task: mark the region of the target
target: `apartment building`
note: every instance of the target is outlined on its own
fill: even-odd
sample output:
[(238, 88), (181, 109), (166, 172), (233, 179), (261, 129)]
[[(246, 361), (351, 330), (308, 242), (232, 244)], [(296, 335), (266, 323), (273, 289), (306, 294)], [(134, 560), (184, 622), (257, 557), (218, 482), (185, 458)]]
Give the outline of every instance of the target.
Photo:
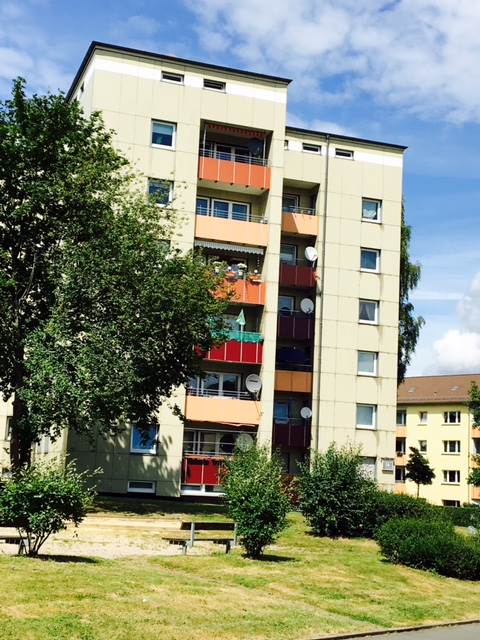
[(467, 485), (467, 479), (474, 462), (471, 457), (480, 454), (480, 429), (472, 427), (472, 415), (465, 403), (469, 400), (469, 391), (472, 380), (480, 385), (480, 374), (454, 375), (414, 377), (406, 378), (398, 392), (396, 454), (395, 469), (397, 493), (416, 494), (416, 484), (405, 479), (405, 468), (411, 447), (415, 447), (427, 458), (436, 475), (432, 485), (420, 486), (420, 496), (435, 504), (450, 506), (460, 506), (465, 503), (480, 503), (480, 489)]
[(399, 269), (403, 154), (405, 147), (286, 126), (287, 94), (290, 80), (93, 42), (81, 64), (67, 98), (80, 101), (86, 113), (100, 109), (107, 127), (115, 131), (114, 145), (129, 158), (142, 177), (145, 193), (162, 189), (162, 206), (173, 206), (181, 212), (182, 224), (175, 241), (181, 249), (200, 251), (211, 266), (224, 274), (235, 294), (226, 317), (232, 328), (227, 343), (204, 354), (204, 379), (192, 379), (188, 389), (178, 389), (175, 399), (187, 419), (183, 423), (164, 404), (159, 415), (159, 430), (152, 430), (150, 442), (141, 442), (135, 425), (115, 439), (99, 439), (94, 448), (70, 432), (60, 445), (84, 468), (103, 468), (98, 490), (116, 493), (150, 493), (163, 496), (213, 495), (219, 491), (218, 468), (237, 444), (247, 444), (255, 438), (280, 450), (286, 474), (295, 475), (310, 448), (324, 451), (333, 440), (341, 445), (348, 440), (362, 445), (366, 467), (382, 486), (394, 488), (394, 472)]

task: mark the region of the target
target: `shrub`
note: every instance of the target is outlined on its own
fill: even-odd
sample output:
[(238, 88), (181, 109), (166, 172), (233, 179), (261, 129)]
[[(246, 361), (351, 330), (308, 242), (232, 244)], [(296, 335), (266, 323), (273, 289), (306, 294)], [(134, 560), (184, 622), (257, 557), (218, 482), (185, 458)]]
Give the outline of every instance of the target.
[(480, 529), (480, 509), (477, 505), (472, 507), (439, 507), (445, 514), (455, 525), (464, 527), (473, 526)]
[(302, 464), (302, 474), (299, 479), (298, 488), (300, 503), (300, 510), (316, 535), (332, 537), (352, 537), (369, 535), (371, 527), (368, 518), (373, 511), (372, 504), (375, 500), (377, 490), (375, 482), (364, 474), (362, 467), (363, 459), (360, 454), (361, 448), (349, 443), (339, 448), (333, 442), (325, 452), (312, 452), (310, 463)]
[(236, 448), (232, 457), (226, 460), (221, 473), (224, 495), (223, 500), (229, 515), (235, 520), (240, 541), (248, 557), (259, 557), (263, 552), (265, 547), (273, 543), (279, 534), (286, 526), (286, 516), (290, 506), (288, 491), (283, 484), (281, 463), (276, 455), (271, 456), (268, 448), (255, 443), (247, 449)]
[(453, 523), (443, 520), (414, 519), (410, 518), (400, 519), (395, 518), (390, 520), (380, 528), (377, 538), (382, 554), (388, 561), (423, 570), (432, 570), (442, 575), (467, 580), (478, 580), (480, 576), (480, 544), (474, 539), (465, 537), (455, 532)]
[(0, 519), (2, 523), (15, 527), (25, 539), (28, 556), (37, 556), (39, 550), (50, 535), (66, 528), (66, 522), (72, 522), (77, 526), (83, 519), (93, 500), (93, 490), (84, 490), (84, 483), (90, 476), (84, 473), (77, 473), (74, 464), (54, 461), (46, 464), (35, 463), (16, 472), (12, 478), (5, 481), (4, 487), (0, 494)]
[(381, 526), (393, 518), (440, 518), (441, 516), (436, 507), (430, 504), (424, 499), (405, 494), (397, 494), (390, 492), (381, 490), (377, 490), (372, 499), (369, 505), (370, 511), (366, 517), (365, 530), (364, 536), (369, 537), (375, 537), (378, 530)]

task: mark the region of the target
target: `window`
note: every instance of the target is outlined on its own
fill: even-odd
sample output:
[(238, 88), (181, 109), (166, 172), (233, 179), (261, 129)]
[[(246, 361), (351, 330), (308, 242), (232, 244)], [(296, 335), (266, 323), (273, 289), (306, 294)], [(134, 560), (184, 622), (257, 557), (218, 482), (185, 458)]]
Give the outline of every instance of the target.
[(460, 507), (460, 501), (458, 500), (442, 500), (442, 502), (443, 506), (450, 507)]
[(419, 415), (419, 420), (420, 424), (427, 424), (428, 418), (428, 414), (425, 410), (425, 412), (420, 412)]
[(280, 264), (286, 264), (295, 265), (296, 263), (297, 251), (297, 247), (294, 245), (281, 244), (280, 251)]
[(304, 142), (301, 149), (305, 152), (316, 154), (320, 154), (321, 152), (321, 147), (322, 146), (305, 143)]
[(406, 473), (406, 468), (402, 466), (396, 466), (395, 469), (395, 482), (398, 483), (405, 483), (406, 479), (405, 477)]
[(406, 417), (407, 413), (406, 410), (397, 410), (396, 419), (396, 425), (399, 426), (406, 426)]
[(374, 301), (360, 300), (359, 305), (359, 321), (364, 323), (377, 324), (378, 322), (378, 302)]
[(137, 426), (132, 426), (131, 447), (130, 451), (133, 453), (156, 454), (157, 440), (157, 427), (152, 426), (147, 429), (142, 429)]
[(444, 451), (444, 453), (449, 454), (459, 454), (461, 448), (460, 441), (443, 441)]
[(203, 84), (204, 88), (212, 90), (224, 92), (226, 88), (226, 83), (222, 81), (218, 81), (210, 79), (205, 78)]
[(162, 81), (170, 82), (179, 84), (183, 84), (184, 82), (184, 75), (170, 72), (162, 72), (162, 73), (161, 77)]
[(448, 412), (444, 412), (444, 423), (447, 424), (460, 424), (461, 412), (459, 411), (446, 411)]
[(50, 436), (49, 434), (45, 434), (40, 437), (40, 439), (37, 443), (36, 450), (37, 454), (41, 454), (42, 452), (46, 454), (49, 452), (50, 444)]
[(453, 470), (443, 470), (443, 483), (450, 484), (460, 484), (460, 471), (456, 470), (452, 471)]
[[(241, 393), (241, 374), (231, 373), (208, 372), (203, 380), (199, 378), (194, 378), (190, 380), (190, 392), (206, 396), (214, 396), (239, 397)], [(245, 392), (248, 397), (248, 393)]]
[(290, 416), (290, 411), (289, 402), (285, 401), (274, 401), (274, 419), (276, 423), (284, 424), (288, 424)]
[(239, 438), (250, 438), (250, 436), (244, 433), (211, 431), (185, 430), (183, 442), (183, 455), (231, 455)]
[(339, 158), (353, 159), (354, 155), (353, 151), (351, 150), (342, 149), (336, 148), (335, 152), (335, 156)]
[(362, 472), (363, 471), (364, 475), (374, 480), (376, 479), (376, 466), (377, 460), (373, 457), (365, 457), (362, 462), (361, 467)]
[(173, 183), (170, 181), (162, 181), (150, 179), (148, 182), (148, 191), (150, 196), (155, 200), (156, 204), (161, 206), (165, 206), (172, 202), (173, 196)]
[(426, 453), (427, 451), (427, 441), (425, 440), (420, 440), (419, 443), (419, 451), (422, 453)]
[(362, 220), (375, 221), (379, 222), (381, 217), (381, 205), (380, 201), (365, 199), (363, 199), (362, 204)]
[(397, 438), (396, 441), (396, 452), (397, 456), (402, 456), (406, 454), (406, 439), (404, 438)]
[(156, 122), (152, 122), (152, 128), (151, 143), (156, 146), (173, 149), (175, 148), (176, 125), (172, 123)]
[(358, 351), (358, 364), (357, 373), (360, 375), (368, 375), (375, 376), (377, 375), (377, 371), (378, 353), (374, 352), (368, 352)]
[(289, 148), (289, 140), (287, 139), (285, 140), (284, 141), (284, 150), (288, 150)]
[(373, 249), (365, 249), (361, 248), (361, 262), (360, 266), (361, 270), (372, 271), (379, 272), (380, 256), (380, 251)]
[(9, 441), (11, 440), (12, 430), (11, 422), (12, 418), (11, 417), (7, 417), (6, 424), (5, 440)]
[(357, 413), (356, 424), (357, 428), (366, 429), (376, 429), (376, 413), (377, 407), (375, 405), (357, 404)]
[(295, 306), (295, 298), (292, 296), (278, 296), (278, 311), (280, 315), (285, 316), (291, 316)]
[(196, 203), (196, 215), (210, 215), (214, 217), (244, 221), (250, 221), (250, 204), (231, 201), (227, 201), (198, 197)]
[(135, 492), (136, 493), (148, 493), (155, 494), (155, 482), (141, 481), (128, 481), (127, 491), (131, 493)]
[(282, 210), (289, 212), (294, 212), (298, 209), (299, 203), (299, 197), (296, 195), (287, 194), (283, 194), (282, 199)]

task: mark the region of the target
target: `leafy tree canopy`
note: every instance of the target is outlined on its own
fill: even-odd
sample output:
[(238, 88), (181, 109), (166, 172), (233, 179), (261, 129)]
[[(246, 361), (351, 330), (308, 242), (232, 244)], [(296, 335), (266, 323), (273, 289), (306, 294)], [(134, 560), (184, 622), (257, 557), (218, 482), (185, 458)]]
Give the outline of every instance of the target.
[(417, 484), (417, 498), (419, 494), (420, 485), (431, 485), (436, 475), (429, 465), (428, 461), (420, 452), (418, 448), (410, 447), (411, 452), (407, 461), (405, 478), (410, 480)]
[(140, 189), (126, 160), (112, 148), (110, 131), (106, 131), (99, 113), (85, 117), (77, 103), (67, 103), (63, 94), (27, 97), (23, 79), (14, 81), (12, 99), (0, 104), (0, 388), (5, 399), (13, 398), (11, 461), (14, 469), (30, 462), (31, 446), (44, 432), (56, 436), (66, 427), (90, 435), (95, 427), (102, 433), (114, 433), (127, 421), (147, 427), (156, 422), (156, 412), (163, 400), (200, 370), (201, 352), (212, 347), (221, 331), (221, 314), (228, 302), (212, 295), (219, 283), (205, 267), (200, 257), (171, 248), (169, 240), (178, 221), (173, 209), (160, 207)]
[(417, 318), (413, 315), (414, 307), (409, 298), (410, 292), (418, 286), (421, 275), (421, 264), (417, 263), (411, 263), (410, 255), (411, 227), (405, 223), (404, 206), (402, 202), (401, 237), (400, 270), (399, 312), (399, 332), (397, 378), (398, 386), (404, 381), (407, 369), (417, 344), (421, 329), (425, 322), (424, 318), (420, 316)]
[[(480, 428), (480, 390), (476, 382), (472, 380), (469, 392), (470, 400), (465, 403), (469, 409), (472, 416), (472, 428)], [(480, 487), (480, 455), (477, 455), (472, 457), (478, 466), (472, 469), (467, 479), (468, 484), (471, 484), (476, 487)]]

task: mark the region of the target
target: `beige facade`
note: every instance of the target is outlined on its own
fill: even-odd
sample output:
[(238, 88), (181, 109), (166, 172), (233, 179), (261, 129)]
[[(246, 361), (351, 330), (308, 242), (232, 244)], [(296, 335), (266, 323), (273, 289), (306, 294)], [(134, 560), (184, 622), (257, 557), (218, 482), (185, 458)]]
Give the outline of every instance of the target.
[[(159, 432), (152, 435), (152, 446), (142, 450), (130, 431), (114, 441), (99, 441), (95, 451), (70, 433), (67, 450), (86, 467), (103, 467), (99, 490), (118, 493), (149, 492), (167, 496), (212, 494), (219, 490), (216, 471), (240, 435), (245, 441), (254, 437), (281, 450), (286, 474), (295, 474), (310, 447), (323, 450), (333, 441), (342, 444), (349, 440), (362, 445), (367, 467), (383, 486), (394, 489), (394, 472), (399, 269), (403, 152), (400, 146), (286, 127), (288, 80), (95, 43), (90, 47), (67, 98), (79, 100), (86, 112), (101, 110), (107, 127), (115, 131), (114, 144), (133, 162), (146, 191), (162, 181), (170, 182), (174, 206), (182, 213), (183, 223), (175, 240), (182, 249), (201, 249), (208, 263), (220, 262), (237, 295), (228, 312), (233, 329), (229, 342), (205, 355), (206, 380), (192, 380), (188, 390), (178, 390), (176, 399), (188, 418), (185, 425), (165, 407), (161, 411)], [(236, 322), (243, 309), (246, 325)]]
[(480, 505), (480, 490), (467, 484), (467, 479), (473, 464), (472, 455), (480, 454), (480, 429), (472, 427), (472, 418), (470, 410), (465, 404), (469, 399), (468, 392), (472, 381), (480, 384), (480, 374), (433, 376), (407, 378), (398, 390), (396, 455), (396, 492), (401, 493), (416, 494), (416, 485), (410, 480), (405, 481), (405, 467), (411, 447), (418, 448), (427, 459), (436, 476), (431, 485), (420, 486), (420, 496), (435, 504), (457, 506), (472, 502)]

